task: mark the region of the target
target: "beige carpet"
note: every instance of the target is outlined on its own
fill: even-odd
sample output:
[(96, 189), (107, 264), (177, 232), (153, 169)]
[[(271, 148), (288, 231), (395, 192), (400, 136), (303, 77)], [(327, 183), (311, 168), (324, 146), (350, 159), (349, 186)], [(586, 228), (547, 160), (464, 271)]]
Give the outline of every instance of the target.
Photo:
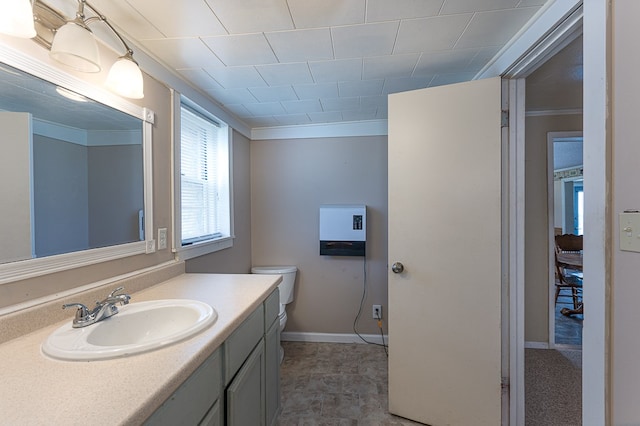
[(560, 425), (565, 426), (582, 425), (581, 408), (581, 395), (582, 383), (581, 376), (582, 352), (575, 350), (567, 350), (525, 349), (525, 421), (527, 426), (551, 426)]

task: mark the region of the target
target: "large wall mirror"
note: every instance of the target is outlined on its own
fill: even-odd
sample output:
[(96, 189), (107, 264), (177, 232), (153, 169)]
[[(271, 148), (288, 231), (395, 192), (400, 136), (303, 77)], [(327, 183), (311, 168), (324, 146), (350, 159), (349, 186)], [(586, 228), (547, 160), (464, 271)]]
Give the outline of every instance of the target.
[(110, 99), (98, 101), (82, 93), (83, 83), (54, 69), (48, 70), (12, 53), (3, 56), (4, 51), (0, 49), (0, 220), (0, 235), (4, 236), (0, 249), (0, 283), (154, 250), (153, 236), (144, 229), (152, 229), (151, 194), (151, 123), (153, 114), (142, 108), (118, 99), (116, 107), (107, 104)]

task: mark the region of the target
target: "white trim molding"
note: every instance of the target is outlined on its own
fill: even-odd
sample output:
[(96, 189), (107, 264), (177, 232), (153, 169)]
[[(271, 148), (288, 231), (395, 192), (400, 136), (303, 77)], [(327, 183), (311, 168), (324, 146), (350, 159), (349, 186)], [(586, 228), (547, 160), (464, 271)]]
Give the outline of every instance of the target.
[(581, 32), (582, 18), (582, 0), (552, 0), (547, 2), (529, 22), (528, 26), (524, 28), (503, 47), (488, 64), (477, 73), (474, 79), (488, 78), (500, 75), (504, 77), (525, 77), (527, 73), (533, 71), (535, 66), (554, 54)]
[[(322, 333), (305, 332), (281, 332), (281, 341), (300, 342), (336, 343), (358, 343), (363, 344), (368, 343), (379, 344), (383, 344), (382, 336), (377, 334), (361, 334), (360, 337), (355, 334)], [(388, 346), (388, 336), (384, 334), (384, 344)]]
[(326, 123), (318, 124), (287, 126), (256, 128), (252, 129), (251, 134), (251, 140), (291, 139), (335, 137), (371, 136), (388, 135), (388, 126), (386, 118), (379, 120), (373, 120), (353, 122)]
[(583, 109), (579, 108), (574, 109), (565, 109), (543, 110), (532, 110), (526, 111), (525, 115), (526, 117), (549, 116), (572, 115), (583, 115)]

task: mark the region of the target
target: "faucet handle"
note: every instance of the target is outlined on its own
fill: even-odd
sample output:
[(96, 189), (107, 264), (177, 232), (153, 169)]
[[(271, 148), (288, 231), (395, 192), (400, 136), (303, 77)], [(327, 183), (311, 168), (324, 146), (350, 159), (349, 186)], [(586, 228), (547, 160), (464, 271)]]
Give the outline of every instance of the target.
[(130, 295), (124, 293), (120, 294), (115, 294), (124, 289), (124, 287), (118, 287), (111, 292), (103, 301), (97, 301), (95, 305), (100, 306), (106, 303), (110, 303), (112, 304), (119, 303), (123, 305), (128, 304), (131, 297)]
[(119, 287), (115, 289), (110, 293), (108, 297), (114, 297), (117, 292), (122, 290), (125, 288), (122, 286), (120, 287)]
[(79, 303), (70, 303), (68, 304), (64, 304), (62, 305), (62, 309), (68, 309), (66, 308), (76, 307), (78, 308), (75, 315), (75, 321), (82, 320), (90, 315), (89, 309), (83, 304)]

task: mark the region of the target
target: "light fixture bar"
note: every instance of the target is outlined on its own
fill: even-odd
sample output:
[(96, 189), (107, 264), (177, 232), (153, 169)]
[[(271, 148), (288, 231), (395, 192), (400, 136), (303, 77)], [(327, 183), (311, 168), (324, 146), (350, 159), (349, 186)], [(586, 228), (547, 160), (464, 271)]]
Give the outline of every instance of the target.
[[(133, 51), (121, 35), (106, 18), (91, 4), (85, 0), (78, 0), (78, 8), (75, 19), (69, 21), (59, 13), (43, 3), (39, 0), (34, 0), (33, 10), (37, 33), (34, 40), (50, 50), (52, 58), (66, 65), (83, 72), (96, 72), (100, 70), (98, 52), (96, 43), (94, 52), (95, 36), (89, 28), (90, 23), (103, 22), (117, 38), (125, 49), (125, 53), (116, 60), (109, 72), (105, 85), (111, 90), (124, 97), (138, 99), (143, 97), (143, 76), (138, 64), (133, 57)], [(89, 9), (95, 16), (85, 17), (85, 8)], [(56, 42), (58, 38), (62, 39), (62, 47)]]

